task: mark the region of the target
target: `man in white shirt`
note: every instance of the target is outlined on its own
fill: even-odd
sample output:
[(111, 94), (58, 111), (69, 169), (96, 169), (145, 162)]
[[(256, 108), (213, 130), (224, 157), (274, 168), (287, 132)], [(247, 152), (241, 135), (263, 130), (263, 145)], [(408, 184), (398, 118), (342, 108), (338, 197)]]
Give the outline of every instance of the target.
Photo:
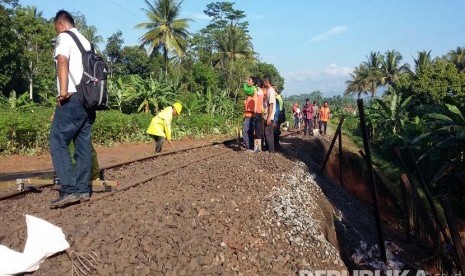
[(267, 112), (265, 124), (265, 137), (269, 152), (273, 153), (275, 152), (274, 137), (274, 127), (275, 123), (274, 120), (276, 101), (276, 92), (272, 86), (271, 78), (269, 76), (265, 76), (263, 81), (264, 85), (267, 89), (266, 103), (267, 107)]
[[(57, 71), (57, 85), (58, 89), (57, 104), (50, 132), (50, 150), (54, 169), (60, 181), (61, 187), (59, 197), (51, 202), (51, 208), (58, 208), (82, 201), (90, 200), (90, 188), (89, 183), (92, 165), (91, 136), (91, 127), (95, 117), (95, 111), (88, 110), (80, 103), (76, 88), (81, 80), (83, 72), (82, 57), (80, 50), (70, 35), (65, 31), (70, 31), (76, 34), (85, 49), (90, 50), (91, 46), (89, 41), (75, 28), (73, 18), (69, 12), (61, 10), (56, 13), (54, 21), (56, 33), (58, 34), (54, 55)], [(71, 141), (74, 141), (76, 162), (76, 168), (73, 167), (68, 147)]]

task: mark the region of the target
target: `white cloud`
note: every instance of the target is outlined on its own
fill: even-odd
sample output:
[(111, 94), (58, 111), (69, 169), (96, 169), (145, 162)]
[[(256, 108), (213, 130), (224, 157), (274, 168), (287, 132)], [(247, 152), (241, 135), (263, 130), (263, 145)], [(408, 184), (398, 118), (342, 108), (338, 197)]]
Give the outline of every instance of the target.
[(251, 15), (250, 18), (253, 20), (260, 20), (265, 19), (265, 16), (260, 14), (253, 14), (255, 15)]
[(210, 20), (211, 18), (205, 14), (203, 13), (193, 13), (188, 16), (192, 17), (193, 19), (204, 20)]
[(313, 69), (305, 68), (295, 71), (291, 71), (283, 73), (283, 77), (285, 78), (285, 85), (284, 92), (286, 96), (305, 93), (309, 93), (315, 90), (319, 90), (325, 94), (325, 96), (330, 96), (342, 93), (345, 89), (345, 81), (349, 79), (349, 75), (354, 69), (350, 67), (340, 67), (336, 64), (332, 63), (321, 69)]
[(336, 35), (341, 34), (347, 31), (348, 30), (348, 26), (337, 26), (323, 33), (317, 35), (310, 39), (311, 42), (321, 41), (326, 40), (331, 37)]

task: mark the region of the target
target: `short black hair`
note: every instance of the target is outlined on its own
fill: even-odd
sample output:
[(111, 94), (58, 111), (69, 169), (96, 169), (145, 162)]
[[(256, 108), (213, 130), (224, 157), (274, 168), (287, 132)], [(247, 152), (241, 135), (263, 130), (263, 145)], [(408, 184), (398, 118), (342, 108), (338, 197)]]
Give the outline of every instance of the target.
[(250, 78), (252, 79), (252, 83), (256, 86), (258, 86), (258, 84), (260, 80), (258, 77), (251, 76)]
[(306, 102), (310, 101), (307, 97)]
[(55, 19), (54, 17), (54, 22), (55, 24), (58, 20), (62, 20), (68, 22), (73, 26), (75, 26), (74, 19), (71, 14), (67, 11), (63, 10), (59, 10), (56, 14)]
[(268, 81), (271, 85), (272, 84), (272, 80), (270, 76), (269, 75), (265, 75), (263, 78), (264, 81)]

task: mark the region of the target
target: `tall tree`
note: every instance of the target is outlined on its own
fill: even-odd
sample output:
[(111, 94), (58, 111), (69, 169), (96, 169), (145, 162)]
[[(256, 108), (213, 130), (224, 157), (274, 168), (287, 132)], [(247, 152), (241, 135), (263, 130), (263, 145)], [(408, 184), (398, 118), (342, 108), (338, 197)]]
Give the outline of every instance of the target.
[(216, 60), (216, 67), (220, 68), (224, 75), (226, 86), (230, 93), (234, 94), (235, 101), (237, 98), (238, 90), (240, 85), (237, 81), (238, 79), (242, 79), (247, 73), (255, 62), (254, 55), (251, 42), (249, 38), (242, 29), (234, 26), (229, 26), (225, 31), (223, 36), (218, 37), (217, 47), (217, 51), (214, 55), (214, 60)]
[(273, 64), (269, 64), (264, 62), (257, 62), (256, 67), (253, 71), (253, 75), (254, 75), (261, 78), (266, 75), (270, 76), (272, 80), (274, 86), (279, 90), (283, 90), (285, 81), (276, 68)]
[(459, 72), (453, 63), (443, 59), (437, 59), (430, 65), (420, 67), (415, 76), (413, 76), (411, 85), (412, 93), (421, 98), (422, 102), (430, 103), (430, 104), (443, 102), (444, 99), (447, 95), (457, 99), (465, 99), (465, 74)]
[(362, 73), (361, 73), (364, 69), (363, 65), (361, 65), (355, 68), (353, 73), (350, 73), (351, 79), (346, 81), (346, 88), (344, 92), (344, 95), (351, 95), (356, 93), (358, 98), (360, 99), (362, 94), (368, 94), (368, 85), (365, 79), (363, 78), (362, 77)]
[(98, 35), (98, 31), (96, 27), (93, 25), (89, 25), (87, 24), (87, 20), (83, 14), (79, 12), (76, 12), (72, 14), (75, 22), (76, 27), (78, 28), (83, 35), (85, 37), (93, 44), (96, 51), (100, 52), (100, 50), (98, 44), (103, 43), (104, 41), (102, 36)]
[(29, 98), (33, 100), (33, 92), (35, 84), (35, 79), (40, 75), (46, 74), (52, 50), (52, 47), (48, 40), (53, 36), (53, 30), (49, 23), (42, 17), (42, 12), (37, 10), (35, 6), (16, 8), (15, 24), (16, 23), (15, 29), (17, 30), (18, 36), (24, 49), (24, 64), (25, 74), (28, 80), (29, 88)]
[(146, 49), (141, 48), (137, 46), (125, 46), (121, 52), (120, 59), (118, 62), (118, 67), (120, 71), (119, 73), (123, 75), (138, 75), (144, 78), (150, 76), (149, 63), (149, 58), (145, 50)]
[(177, 2), (176, 0), (158, 0), (152, 5), (148, 0), (144, 0), (148, 7), (147, 9), (142, 9), (146, 12), (149, 22), (137, 24), (136, 28), (148, 30), (140, 39), (141, 46), (148, 46), (148, 52), (151, 56), (153, 52), (161, 50), (164, 58), (164, 64), (165, 78), (168, 74), (168, 70), (169, 52), (171, 51), (180, 58), (185, 54), (187, 44), (187, 40), (189, 36), (187, 29), (191, 20), (187, 18), (178, 18), (180, 14), (182, 1)]
[(218, 48), (218, 44), (229, 28), (233, 27), (240, 29), (248, 36), (248, 27), (249, 23), (246, 21), (241, 22), (246, 16), (244, 11), (238, 10), (233, 7), (235, 3), (229, 2), (214, 2), (209, 4), (208, 4), (204, 12), (211, 20), (209, 24), (194, 35), (191, 41), (192, 48), (196, 51), (199, 60), (209, 64), (213, 67), (214, 63), (213, 56), (216, 52)]
[(3, 4), (9, 5), (13, 7), (14, 8), (18, 6), (19, 5), (18, 1), (19, 2), (18, 0), (0, 0), (0, 5)]
[(450, 61), (455, 64), (459, 72), (465, 72), (465, 47), (458, 47), (454, 50), (449, 51), (447, 55)]
[(215, 2), (207, 5), (207, 7), (204, 11), (205, 14), (211, 18), (212, 18), (210, 23), (207, 27), (207, 29), (222, 30), (229, 26), (235, 26), (241, 29), (246, 33), (248, 33), (248, 27), (249, 23), (247, 21), (239, 22), (246, 17), (244, 11), (233, 9), (234, 2)]
[(14, 84), (18, 68), (20, 68), (20, 60), (18, 57), (21, 53), (22, 49), (21, 44), (14, 29), (10, 27), (14, 25), (13, 18), (13, 11), (4, 7), (5, 6), (0, 5), (0, 91), (4, 96), (8, 96), (11, 90), (15, 89)]
[(429, 51), (424, 50), (418, 52), (417, 58), (414, 58), (415, 68), (415, 72), (418, 72), (419, 69), (424, 66), (433, 64), (432, 63), (431, 52), (431, 50)]
[(373, 99), (375, 95), (376, 91), (379, 86), (383, 85), (383, 74), (381, 69), (382, 65), (383, 57), (379, 52), (371, 52), (367, 58), (367, 60), (362, 64), (360, 72), (359, 72), (361, 76), (367, 84), (371, 95), (371, 99)]
[(391, 50), (386, 52), (382, 61), (381, 66), (381, 70), (384, 78), (382, 82), (387, 85), (389, 85), (395, 88), (395, 85), (399, 78), (401, 74), (408, 73), (410, 71), (408, 63), (400, 64), (402, 60), (402, 56), (397, 50)]
[(121, 56), (122, 46), (124, 42), (124, 40), (122, 36), (122, 31), (118, 30), (117, 32), (113, 34), (108, 38), (107, 39), (107, 44), (103, 52), (109, 62), (110, 66), (110, 77), (111, 79), (114, 73), (119, 73), (120, 70), (117, 67), (115, 63), (120, 61), (121, 60)]

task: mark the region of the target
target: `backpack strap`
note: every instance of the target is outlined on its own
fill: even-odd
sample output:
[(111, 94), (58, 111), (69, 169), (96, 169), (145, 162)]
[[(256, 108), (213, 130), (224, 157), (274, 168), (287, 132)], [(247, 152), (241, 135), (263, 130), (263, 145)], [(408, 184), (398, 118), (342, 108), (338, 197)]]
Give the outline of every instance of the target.
[[(67, 30), (68, 31), (63, 31), (66, 33), (70, 35), (75, 42), (79, 49), (81, 53), (87, 52), (86, 51), (82, 44), (76, 35), (76, 34), (71, 31)], [(91, 51), (94, 52), (94, 48), (92, 42), (91, 44), (89, 40), (89, 42), (91, 46)]]

